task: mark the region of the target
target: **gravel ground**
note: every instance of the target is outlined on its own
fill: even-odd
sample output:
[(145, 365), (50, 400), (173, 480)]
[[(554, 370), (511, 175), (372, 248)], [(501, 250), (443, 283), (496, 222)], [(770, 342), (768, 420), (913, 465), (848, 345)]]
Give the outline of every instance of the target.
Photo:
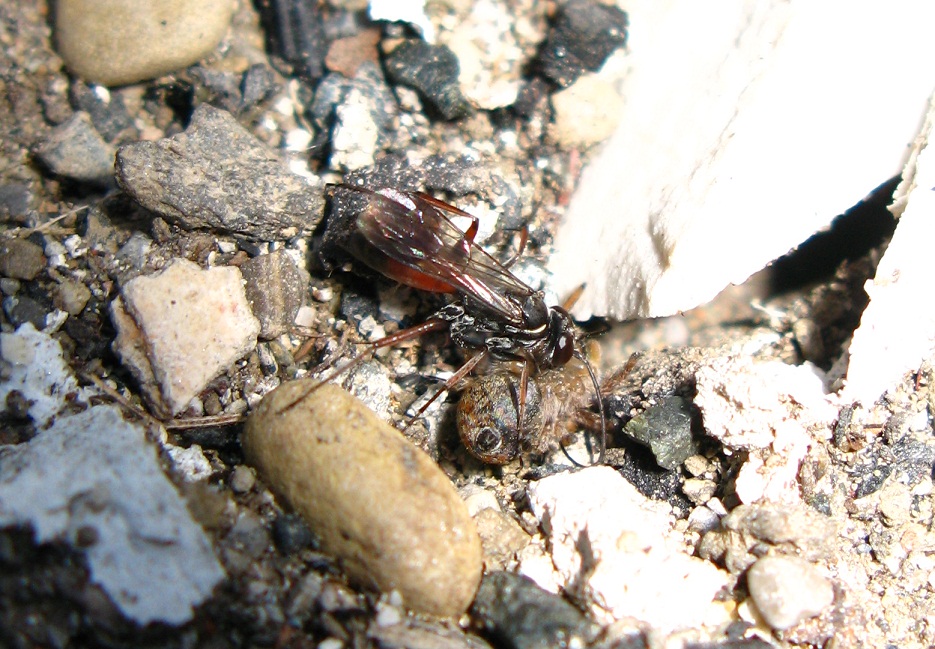
[[(110, 54), (53, 41), (137, 31), (123, 16), (82, 21), (71, 3), (61, 2), (54, 34), (44, 2), (0, 3), (3, 44), (0, 104), (0, 377), (0, 639), (10, 647), (688, 647), (931, 646), (935, 643), (933, 498), (935, 370), (927, 363), (871, 406), (837, 403), (821, 381), (839, 367), (867, 299), (863, 289), (894, 227), (886, 207), (893, 184), (838, 220), (834, 229), (703, 308), (654, 322), (583, 322), (576, 343), (600, 374), (600, 405), (586, 369), (578, 360), (531, 376), (522, 417), (515, 410), (519, 365), (500, 360), (479, 366), (465, 406), (456, 390), (409, 419), (466, 358), (442, 331), (381, 348), (336, 379), (351, 394), (305, 389), (372, 341), (425, 321), (447, 302), (440, 294), (401, 287), (370, 268), (401, 277), (381, 260), (349, 253), (342, 215), (383, 200), (363, 194), (347, 202), (326, 185), (340, 182), (427, 192), (478, 216), (477, 241), (502, 260), (511, 257), (525, 228), (529, 243), (511, 271), (537, 289), (547, 280), (541, 263), (588, 149), (613, 129), (597, 118), (584, 124), (559, 96), (580, 79), (584, 105), (603, 96), (588, 73), (624, 50), (625, 20), (619, 9), (580, 0), (562, 6), (519, 0), (454, 6), (421, 27), (442, 28), (434, 46), (400, 22), (370, 22), (354, 3), (194, 4), (164, 24), (183, 26), (202, 10), (232, 27), (217, 47), (194, 43), (184, 62), (174, 37), (136, 61), (135, 47), (161, 40), (141, 33)], [(527, 422), (493, 466), (479, 461), (519, 421)], [(593, 466), (601, 430), (601, 411), (608, 431), (605, 465)], [(495, 411), (490, 431), (475, 428), (489, 394)], [(458, 59), (474, 76), (457, 82)]]

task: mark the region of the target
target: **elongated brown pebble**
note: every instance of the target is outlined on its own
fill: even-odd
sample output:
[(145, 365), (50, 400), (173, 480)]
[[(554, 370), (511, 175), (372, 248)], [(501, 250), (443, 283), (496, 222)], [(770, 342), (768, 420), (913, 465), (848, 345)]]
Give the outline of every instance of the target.
[(385, 592), (397, 589), (410, 609), (439, 616), (458, 616), (468, 608), (478, 587), (482, 569), (481, 543), (473, 521), (449, 479), (426, 454), (348, 393), (331, 383), (305, 395), (313, 382), (302, 380), (284, 384), (267, 395), (246, 423), (243, 445), (248, 461), (259, 470), (269, 486), (303, 516), (320, 539), (323, 550), (339, 559), (348, 576), (361, 584)]

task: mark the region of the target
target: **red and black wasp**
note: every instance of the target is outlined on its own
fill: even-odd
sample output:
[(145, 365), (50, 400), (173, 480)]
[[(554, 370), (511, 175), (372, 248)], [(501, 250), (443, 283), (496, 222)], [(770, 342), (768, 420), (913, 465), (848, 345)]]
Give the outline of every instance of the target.
[[(519, 252), (504, 265), (474, 242), (479, 226), (478, 218), (423, 192), (405, 192), (389, 188), (371, 189), (347, 184), (331, 186), (334, 211), (349, 214), (335, 242), (359, 261), (387, 277), (413, 288), (456, 296), (454, 300), (441, 308), (424, 322), (371, 343), (374, 349), (391, 345), (434, 331), (447, 329), (453, 342), (463, 349), (476, 352), (414, 416), (418, 417), (443, 391), (456, 385), (485, 359), (520, 362), (521, 370), (517, 398), (518, 421), (523, 421), (530, 375), (566, 365), (573, 358), (579, 359), (587, 369), (596, 392), (601, 422), (601, 434), (598, 463), (604, 461), (606, 429), (597, 379), (588, 360), (578, 347), (573, 320), (564, 306), (547, 306), (543, 293), (528, 286), (508, 270), (525, 247), (525, 231)], [(357, 359), (333, 371), (324, 381), (328, 381), (349, 368)], [(470, 219), (464, 232), (454, 224), (453, 218)]]

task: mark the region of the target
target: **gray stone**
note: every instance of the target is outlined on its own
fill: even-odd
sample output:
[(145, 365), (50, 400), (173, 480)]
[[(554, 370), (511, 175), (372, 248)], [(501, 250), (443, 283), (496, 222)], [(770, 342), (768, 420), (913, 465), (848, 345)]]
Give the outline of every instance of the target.
[(315, 98), (309, 109), (315, 123), (323, 132), (330, 132), (331, 166), (338, 169), (355, 170), (374, 163), (375, 155), (386, 145), (388, 132), (396, 112), (396, 102), (380, 68), (375, 63), (369, 62), (362, 65), (353, 79), (349, 79), (339, 74), (330, 74), (324, 78), (315, 93)]
[(112, 182), (114, 171), (114, 148), (104, 141), (93, 125), (89, 115), (79, 110), (72, 118), (53, 129), (40, 145), (36, 153), (37, 157), (55, 174), (78, 181), (105, 184)]
[(323, 215), (324, 201), (321, 182), (310, 182), (290, 172), (282, 160), (271, 150), (243, 128), (230, 114), (207, 105), (197, 107), (186, 132), (155, 142), (138, 142), (122, 146), (117, 153), (117, 181), (124, 190), (145, 208), (186, 229), (210, 229), (261, 241), (284, 240), (311, 231)]
[(298, 380), (280, 386), (267, 395), (248, 420), (242, 440), (245, 454), (267, 483), (306, 519), (325, 551), (339, 559), (348, 575), (357, 583), (386, 592), (397, 590), (409, 609), (441, 616), (457, 616), (464, 612), (474, 596), (482, 570), (481, 544), (472, 518), (448, 478), (429, 457), (345, 391), (329, 383), (312, 392), (313, 380)]
[(202, 529), (193, 520), (178, 492), (162, 471), (155, 449), (147, 442), (144, 428), (124, 421), (118, 408), (98, 405), (74, 416), (59, 418), (53, 426), (26, 443), (6, 450), (0, 461), (0, 525), (30, 525), (37, 543), (64, 541), (77, 545), (80, 536), (93, 529), (95, 542), (84, 548), (92, 581), (100, 585), (125, 616), (143, 625), (156, 621), (176, 625), (190, 621), (193, 608), (210, 596), (215, 585), (225, 576)]
[(156, 77), (188, 66), (202, 59), (214, 50), (227, 30), (235, 5), (234, 0), (169, 0), (157, 3), (134, 0), (60, 0), (56, 3), (55, 20), (55, 35), (58, 49), (69, 69), (86, 80), (106, 85), (122, 85)]
[(264, 339), (276, 338), (290, 329), (294, 322), (296, 314), (307, 296), (310, 278), (308, 273), (299, 269), (289, 256), (282, 249), (272, 253), (255, 257), (242, 264), (240, 268), (246, 282), (245, 287), (247, 298), (254, 314), (260, 322), (260, 337)]
[(14, 238), (0, 241), (0, 275), (14, 279), (32, 281), (45, 266), (46, 262), (42, 247), (25, 239)]
[(834, 596), (832, 585), (818, 570), (814, 565), (800, 558), (792, 556), (768, 556), (760, 559), (750, 567), (747, 573), (747, 584), (757, 609), (769, 625), (776, 630), (785, 630), (808, 618), (819, 614), (833, 602)]

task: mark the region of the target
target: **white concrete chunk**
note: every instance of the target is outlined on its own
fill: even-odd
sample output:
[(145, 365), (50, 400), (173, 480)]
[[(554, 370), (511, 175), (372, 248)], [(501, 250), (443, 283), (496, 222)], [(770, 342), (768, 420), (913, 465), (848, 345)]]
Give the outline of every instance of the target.
[(575, 308), (575, 316), (606, 315), (620, 319), (673, 314), (709, 300), (730, 283), (738, 283), (829, 225), (832, 220), (902, 169), (935, 83), (934, 4), (869, 2), (857, 7), (845, 1), (752, 3), (736, 0), (709, 5), (683, 0), (635, 0), (625, 6), (630, 16), (629, 69), (621, 81), (624, 104), (616, 132), (584, 171), (556, 239), (551, 264), (557, 294), (565, 295), (585, 281), (588, 287)]
[(897, 189), (895, 199), (896, 210), (902, 210), (895, 233), (877, 269), (875, 278), (864, 286), (870, 298), (849, 348), (850, 358), (842, 399), (849, 402), (857, 401), (868, 407), (900, 380), (905, 373), (918, 370), (923, 360), (935, 354), (935, 302), (931, 298), (931, 290), (935, 283), (935, 258), (932, 254), (932, 244), (935, 240), (935, 147), (929, 146), (935, 115), (935, 103), (929, 111), (924, 128), (914, 147), (914, 153), (903, 174), (904, 180)]
[[(625, 618), (635, 618), (663, 631), (694, 627), (724, 618), (713, 600), (719, 589), (726, 584), (727, 575), (712, 564), (690, 556), (667, 540), (674, 520), (667, 504), (649, 500), (610, 467), (598, 466), (571, 473), (560, 473), (530, 484), (529, 493), (532, 510), (549, 532), (552, 561), (565, 588), (574, 588), (581, 580), (583, 556), (594, 556), (594, 565), (586, 588), (595, 603), (591, 611), (604, 624)], [(533, 560), (529, 571), (532, 577), (547, 581), (539, 561)], [(525, 556), (520, 571), (527, 573)]]
[[(142, 339), (132, 350), (144, 352), (167, 411), (174, 415), (181, 411), (208, 383), (255, 347), (260, 327), (247, 302), (240, 270), (234, 267), (217, 267), (206, 270), (187, 260), (177, 259), (156, 275), (136, 277), (124, 286), (122, 294), (124, 308), (137, 328)], [(125, 363), (134, 363), (130, 343), (122, 344), (118, 338), (118, 350)], [(124, 324), (123, 319), (115, 317), (118, 329)], [(134, 368), (145, 370), (138, 362)]]

